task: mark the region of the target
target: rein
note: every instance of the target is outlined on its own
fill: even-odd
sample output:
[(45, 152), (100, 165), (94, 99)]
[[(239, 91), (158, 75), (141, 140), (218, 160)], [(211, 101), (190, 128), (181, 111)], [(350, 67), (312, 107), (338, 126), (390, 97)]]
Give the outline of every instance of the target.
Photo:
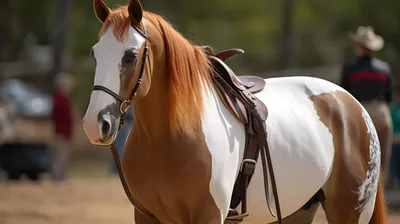
[[(118, 130), (120, 130), (124, 122), (124, 117), (126, 114), (126, 112), (132, 104), (132, 100), (134, 96), (136, 96), (138, 90), (142, 82), (143, 77), (146, 64), (149, 57), (148, 44), (149, 37), (148, 39), (146, 28), (142, 22), (143, 31), (133, 25), (131, 26), (140, 34), (146, 39), (145, 44), (139, 76), (138, 80), (128, 100), (122, 98), (119, 94), (117, 94), (108, 88), (104, 86), (100, 85), (95, 85), (92, 87), (92, 91), (99, 90), (97, 91), (102, 91), (112, 96), (117, 99), (120, 103), (120, 121), (119, 125)], [(121, 183), (126, 194), (128, 198), (131, 203), (139, 212), (148, 217), (159, 223), (158, 219), (147, 209), (139, 204), (136, 198), (134, 198), (129, 189), (121, 163), (121, 160), (116, 148), (115, 141), (109, 145), (113, 156)]]
[(130, 192), (122, 167), (120, 157), (117, 151), (115, 144), (115, 142), (113, 142), (110, 146), (111, 151), (115, 162), (119, 177), (124, 190), (128, 198), (131, 203), (139, 212), (148, 217), (154, 219), (154, 221), (157, 221), (157, 223), (160, 223), (152, 213), (145, 208), (141, 206), (139, 206), (139, 203), (134, 199), (132, 194)]

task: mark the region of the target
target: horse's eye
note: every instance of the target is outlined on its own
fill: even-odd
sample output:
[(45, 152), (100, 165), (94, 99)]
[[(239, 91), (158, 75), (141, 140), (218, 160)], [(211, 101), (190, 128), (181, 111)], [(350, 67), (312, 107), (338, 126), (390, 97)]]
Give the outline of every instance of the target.
[(137, 53), (132, 52), (126, 56), (126, 62), (128, 63), (132, 63), (136, 62), (138, 55)]

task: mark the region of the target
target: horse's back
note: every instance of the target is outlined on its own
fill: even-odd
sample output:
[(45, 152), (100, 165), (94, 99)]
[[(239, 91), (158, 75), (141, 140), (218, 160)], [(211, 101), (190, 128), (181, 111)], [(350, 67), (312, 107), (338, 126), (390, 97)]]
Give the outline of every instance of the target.
[[(333, 137), (329, 130), (320, 119), (315, 108), (311, 97), (326, 93), (337, 91), (345, 91), (340, 87), (330, 82), (320, 79), (308, 77), (287, 77), (266, 79), (266, 85), (264, 89), (255, 95), (265, 103), (268, 109), (267, 127), (268, 143), (271, 153), (283, 217), (288, 216), (302, 207), (318, 190), (322, 188), (329, 178), (333, 166), (334, 150)], [(249, 211), (251, 215), (245, 220), (248, 222), (264, 220), (270, 222), (276, 220), (269, 214), (264, 197), (264, 189), (261, 166), (261, 161), (259, 160), (256, 172), (249, 187)]]

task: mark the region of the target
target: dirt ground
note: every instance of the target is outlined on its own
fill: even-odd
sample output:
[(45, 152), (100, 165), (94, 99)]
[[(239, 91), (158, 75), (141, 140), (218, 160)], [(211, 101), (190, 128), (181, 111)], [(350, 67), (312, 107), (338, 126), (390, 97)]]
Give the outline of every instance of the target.
[[(110, 155), (108, 150), (104, 149), (85, 147), (87, 150), (77, 150), (73, 152), (70, 174), (71, 178), (67, 182), (58, 184), (49, 181), (47, 176), (44, 176), (44, 181), (35, 184), (25, 180), (20, 183), (0, 182), (0, 224), (109, 224), (113, 223), (124, 224), (133, 224), (133, 210), (131, 205), (125, 194), (117, 176), (110, 176), (108, 173), (108, 160)], [(324, 213), (320, 210), (313, 224), (320, 224), (327, 223), (324, 216)], [(400, 214), (390, 214), (389, 224), (400, 223)]]
[[(111, 177), (107, 178), (103, 177), (75, 177), (64, 184), (56, 184), (49, 181), (45, 181), (39, 184), (35, 184), (25, 181), (22, 183), (0, 183), (0, 224), (105, 224), (115, 223), (124, 224), (133, 224), (133, 214), (132, 208), (124, 193), (119, 181), (116, 177)], [(314, 223), (326, 223), (323, 212), (320, 210)], [(389, 223), (400, 223), (400, 214), (395, 215), (391, 215)]]

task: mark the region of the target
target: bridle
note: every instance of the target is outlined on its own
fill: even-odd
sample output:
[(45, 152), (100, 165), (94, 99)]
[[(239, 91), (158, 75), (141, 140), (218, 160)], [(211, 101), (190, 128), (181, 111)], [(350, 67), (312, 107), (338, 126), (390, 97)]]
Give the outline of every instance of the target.
[[(112, 96), (118, 100), (120, 104), (119, 106), (120, 114), (120, 123), (118, 128), (118, 132), (122, 126), (124, 122), (124, 117), (126, 114), (126, 112), (132, 104), (132, 99), (137, 93), (142, 81), (147, 61), (150, 61), (149, 58), (148, 42), (149, 40), (146, 29), (143, 23), (141, 23), (142, 28), (143, 26), (143, 31), (141, 30), (132, 23), (132, 27), (142, 36), (146, 39), (143, 53), (142, 57), (142, 61), (138, 80), (129, 98), (130, 99), (124, 99), (118, 94), (114, 92), (110, 89), (104, 86), (100, 85), (95, 85), (92, 87), (92, 91), (99, 90), (97, 91), (102, 91)], [(160, 223), (154, 215), (147, 209), (139, 204), (137, 200), (135, 200), (128, 187), (124, 173), (122, 167), (120, 157), (117, 151), (114, 141), (109, 145), (118, 171), (119, 176), (125, 192), (128, 198), (134, 207), (140, 212), (144, 215), (152, 219), (158, 223)]]
[(124, 99), (118, 94), (114, 92), (110, 89), (104, 86), (100, 85), (95, 85), (92, 87), (92, 91), (97, 90), (105, 92), (118, 100), (120, 104), (119, 108), (120, 112), (120, 122), (118, 130), (121, 128), (124, 122), (124, 117), (126, 114), (126, 112), (132, 104), (132, 100), (134, 96), (136, 96), (138, 90), (142, 82), (146, 64), (149, 57), (148, 44), (148, 38), (146, 29), (143, 23), (141, 23), (142, 27), (143, 27), (143, 31), (142, 31), (137, 27), (133, 24), (132, 26), (138, 33), (146, 39), (143, 53), (142, 57), (142, 61), (138, 80), (129, 98), (130, 99)]

